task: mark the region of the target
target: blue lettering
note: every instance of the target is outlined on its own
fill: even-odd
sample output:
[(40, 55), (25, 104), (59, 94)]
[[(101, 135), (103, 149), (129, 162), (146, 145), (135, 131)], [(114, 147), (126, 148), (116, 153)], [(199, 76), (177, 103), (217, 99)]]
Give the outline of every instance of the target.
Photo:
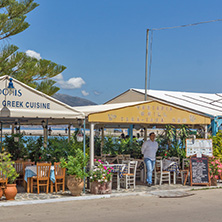
[(7, 96), (9, 92), (7, 88), (3, 89), (3, 95)]
[(21, 107), (18, 105), (20, 105), (18, 100), (17, 102), (16, 100), (16, 107)]
[(18, 97), (21, 97), (22, 95), (21, 89), (19, 89), (18, 92)]
[(26, 107), (29, 108), (29, 102), (26, 102)]
[(20, 107), (23, 107), (23, 102), (20, 102)]
[(40, 108), (40, 105), (38, 101), (37, 104), (37, 108)]
[(6, 104), (6, 101), (4, 100), (3, 99), (2, 104), (5, 108)]
[(50, 103), (47, 103), (47, 109), (50, 109)]
[(12, 101), (12, 107), (15, 107), (15, 101)]
[(46, 108), (46, 104), (44, 103), (42, 103), (43, 108)]
[(10, 107), (11, 107), (11, 101), (7, 101), (7, 106)]

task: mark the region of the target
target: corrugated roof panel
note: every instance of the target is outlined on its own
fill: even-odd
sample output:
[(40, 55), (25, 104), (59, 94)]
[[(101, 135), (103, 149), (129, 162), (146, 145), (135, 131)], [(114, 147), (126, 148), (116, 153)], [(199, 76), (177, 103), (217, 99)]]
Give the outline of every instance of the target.
[[(194, 110), (198, 112), (204, 113), (213, 116), (222, 116), (222, 93), (201, 93), (185, 92), (173, 91), (153, 90), (148, 90), (148, 96), (167, 102)], [(145, 94), (145, 90), (143, 89), (132, 89), (134, 90)]]

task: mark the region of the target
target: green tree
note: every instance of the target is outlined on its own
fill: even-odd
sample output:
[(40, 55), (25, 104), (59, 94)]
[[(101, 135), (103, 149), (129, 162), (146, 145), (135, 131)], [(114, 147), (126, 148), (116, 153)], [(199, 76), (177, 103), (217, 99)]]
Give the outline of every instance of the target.
[(25, 21), (26, 17), (27, 17), (26, 14), (30, 12), (38, 6), (39, 5), (33, 1), (35, 0), (22, 0), (18, 2), (19, 1), (13, 0), (0, 0), (0, 8), (2, 12), (1, 14), (0, 12), (0, 40), (5, 39), (9, 37), (17, 34), (23, 31), (29, 27), (29, 23)]
[[(53, 84), (57, 83), (50, 78), (54, 77), (62, 72), (67, 68), (65, 66), (59, 65), (49, 60), (43, 59), (38, 59), (28, 56), (26, 53), (18, 51), (18, 47), (14, 45), (3, 45), (0, 54), (0, 76), (9, 75), (30, 86), (51, 96), (56, 93), (60, 89)], [(2, 40), (19, 33), (23, 31), (29, 27), (29, 23), (25, 22), (26, 14), (30, 12), (39, 5), (33, 1), (35, 0), (23, 0), (19, 1), (13, 0), (0, 0), (0, 8), (2, 12), (0, 15), (0, 40)]]

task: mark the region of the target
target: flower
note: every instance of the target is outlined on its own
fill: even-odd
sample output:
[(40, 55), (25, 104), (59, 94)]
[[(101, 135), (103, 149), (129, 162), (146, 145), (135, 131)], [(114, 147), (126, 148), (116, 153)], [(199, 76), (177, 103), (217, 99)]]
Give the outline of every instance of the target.
[(209, 162), (209, 166), (211, 178), (213, 178), (213, 177), (217, 179), (219, 179), (220, 174), (221, 176), (222, 169), (222, 165), (220, 161), (220, 160), (213, 156), (213, 158), (212, 156)]
[(90, 178), (90, 180), (91, 182), (96, 181), (102, 184), (102, 183), (106, 182), (111, 181), (112, 176), (111, 169), (113, 169), (113, 168), (105, 166), (103, 164), (100, 159), (93, 162), (95, 163), (94, 169), (93, 169), (89, 172)]

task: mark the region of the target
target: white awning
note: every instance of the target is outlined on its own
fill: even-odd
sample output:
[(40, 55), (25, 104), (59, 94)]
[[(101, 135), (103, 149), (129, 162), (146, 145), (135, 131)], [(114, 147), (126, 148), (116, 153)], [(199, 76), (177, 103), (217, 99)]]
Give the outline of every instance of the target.
[(45, 118), (56, 119), (77, 119), (77, 118), (81, 119), (86, 116), (80, 111), (76, 110), (70, 106), (67, 105), (39, 91), (34, 89), (15, 79), (11, 80), (14, 87), (14, 92), (10, 94), (8, 87), (9, 83), (9, 76), (0, 77), (0, 119), (9, 118), (36, 118), (41, 119)]

